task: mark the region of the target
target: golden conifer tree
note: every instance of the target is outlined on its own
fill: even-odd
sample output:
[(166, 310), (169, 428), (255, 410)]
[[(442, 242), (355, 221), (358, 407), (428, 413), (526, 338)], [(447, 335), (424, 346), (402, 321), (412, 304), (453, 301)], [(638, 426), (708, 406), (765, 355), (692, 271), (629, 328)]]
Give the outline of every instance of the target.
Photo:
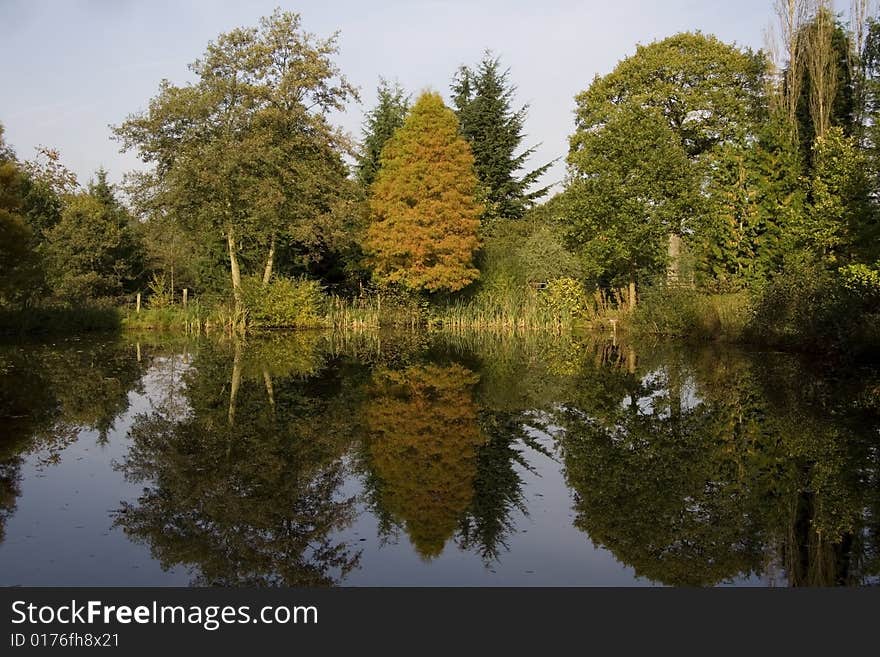
[(367, 233), (365, 246), (370, 258), (376, 280), (383, 283), (397, 283), (412, 291), (451, 292), (460, 290), (476, 279), (479, 273), (473, 264), (473, 257), (479, 246), (478, 229), (482, 207), (475, 197), (478, 185), (471, 148), (460, 134), (457, 118), (436, 92), (425, 92), (415, 103), (404, 124), (387, 143), (382, 152), (380, 169), (372, 190), (371, 202), (372, 220)]

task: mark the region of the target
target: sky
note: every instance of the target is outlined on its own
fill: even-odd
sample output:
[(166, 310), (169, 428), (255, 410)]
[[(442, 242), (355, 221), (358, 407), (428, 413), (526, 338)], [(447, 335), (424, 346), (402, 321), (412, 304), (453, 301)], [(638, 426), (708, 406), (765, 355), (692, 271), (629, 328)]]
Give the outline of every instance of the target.
[(564, 176), (568, 137), (573, 128), (574, 95), (587, 88), (595, 76), (610, 72), (619, 60), (633, 53), (636, 47), (685, 30), (698, 30), (742, 46), (761, 48), (772, 17), (772, 0), (578, 0), (469, 0), (329, 0), (292, 3), (277, 0), (0, 0), (0, 122), (20, 159), (31, 159), (38, 144), (58, 148), (64, 162), (85, 184), (99, 167), (107, 168), (112, 182), (119, 182), (126, 171), (143, 166), (134, 153), (120, 153), (108, 127), (145, 108), (164, 77), (179, 85), (193, 79), (187, 65), (201, 55), (210, 40), (234, 27), (254, 25), (276, 7), (300, 13), (304, 29), (321, 37), (340, 31), (338, 65), (349, 80), (360, 89), (361, 98), (333, 121), (358, 138), (364, 114), (373, 106), (379, 77), (396, 80), (413, 95), (426, 88), (442, 92), (448, 100), (451, 77), (461, 64), (476, 65), (487, 48), (492, 50), (510, 70), (518, 104), (529, 104), (523, 147), (540, 144), (530, 162), (533, 167), (558, 158), (543, 182), (556, 185)]

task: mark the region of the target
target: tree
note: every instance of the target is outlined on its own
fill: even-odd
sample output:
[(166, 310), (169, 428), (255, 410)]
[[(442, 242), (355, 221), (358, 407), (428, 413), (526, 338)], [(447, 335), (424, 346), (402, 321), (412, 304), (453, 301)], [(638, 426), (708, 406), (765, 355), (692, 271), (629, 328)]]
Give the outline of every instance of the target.
[(782, 50), (782, 61), (773, 61), (778, 76), (777, 83), (772, 87), (774, 107), (785, 119), (785, 125), (792, 139), (796, 140), (798, 127), (797, 114), (803, 76), (803, 48), (799, 37), (808, 15), (808, 0), (774, 0), (774, 10), (778, 23), (778, 32), (770, 32), (770, 51), (776, 55), (775, 60), (780, 56), (779, 45)]
[(805, 162), (811, 164), (815, 139), (825, 137), (831, 127), (841, 127), (846, 135), (853, 134), (855, 127), (856, 106), (850, 63), (852, 55), (850, 37), (845, 29), (837, 20), (827, 0), (817, 0), (814, 14), (810, 21), (803, 25), (799, 34), (803, 56), (803, 69), (797, 108), (798, 133)]
[(790, 130), (791, 125), (782, 111), (774, 111), (766, 125), (760, 129), (754, 142), (745, 145), (731, 144), (720, 147), (712, 164), (711, 177), (706, 188), (707, 206), (706, 218), (699, 231), (699, 241), (696, 245), (698, 266), (702, 285), (717, 291), (733, 291), (764, 280), (783, 269), (785, 259), (796, 247), (793, 227), (801, 221), (805, 206), (805, 191), (801, 175), (801, 162), (799, 150)]
[[(763, 56), (725, 44), (716, 38), (698, 33), (683, 33), (646, 46), (639, 46), (636, 53), (620, 62), (612, 73), (595, 79), (590, 88), (577, 96), (576, 129), (571, 139), (570, 162), (574, 162), (576, 181), (578, 162), (585, 160), (577, 152), (603, 132), (607, 124), (625, 125), (627, 120), (614, 117), (621, 114), (632, 118), (639, 112), (645, 113), (652, 127), (640, 130), (637, 134), (667, 143), (667, 138), (660, 136), (657, 118), (662, 119), (692, 166), (692, 175), (702, 181), (711, 172), (710, 161), (720, 146), (733, 143), (745, 144), (753, 137), (756, 127), (766, 114), (765, 79), (766, 68)], [(681, 236), (692, 234), (696, 227), (692, 217), (685, 213), (668, 224), (670, 278), (677, 279)], [(655, 142), (640, 143), (633, 137), (628, 140), (632, 151), (645, 151), (653, 146)], [(682, 170), (674, 166), (668, 184), (670, 188), (680, 187)], [(654, 178), (657, 185), (662, 185), (662, 171), (632, 175)], [(656, 164), (659, 156), (640, 153), (644, 164)], [(691, 209), (698, 207), (700, 200), (697, 186), (690, 204)], [(664, 147), (664, 152), (671, 154), (669, 147)]]
[(387, 142), (393, 135), (395, 131), (403, 125), (409, 108), (409, 98), (398, 83), (392, 84), (382, 78), (377, 90), (377, 105), (367, 114), (363, 127), (363, 138), (356, 168), (357, 177), (363, 188), (368, 189), (374, 182), (381, 164), (381, 152)]
[(497, 219), (520, 219), (536, 200), (546, 195), (549, 187), (530, 190), (553, 163), (545, 164), (530, 172), (517, 176), (537, 148), (533, 147), (516, 154), (524, 137), (523, 128), (527, 113), (528, 105), (514, 111), (512, 105), (515, 88), (509, 81), (509, 70), (502, 70), (499, 59), (487, 52), (476, 69), (461, 66), (452, 83), (453, 98), (462, 133), (468, 141), (474, 154), (476, 171), (482, 187), (486, 205), (482, 219), (487, 222)]
[(841, 127), (831, 127), (825, 136), (816, 138), (813, 157), (813, 174), (810, 180), (810, 205), (797, 229), (801, 244), (829, 265), (840, 265), (860, 254), (867, 256), (876, 255), (877, 226), (868, 199), (867, 165), (863, 154), (858, 148), (854, 137), (846, 137)]
[(444, 366), (429, 364), (409, 367), (401, 371), (379, 370), (375, 371), (372, 398), (365, 404), (364, 421), (369, 439), (370, 466), (375, 476), (375, 503), (380, 507), (379, 512), (405, 528), (415, 549), (426, 560), (440, 555), (448, 539), (454, 535), (473, 501), (479, 448), (487, 442), (478, 424), (478, 409), (473, 400), (473, 390), (479, 376), (459, 364)]
[(454, 113), (446, 107), (438, 93), (426, 92), (419, 97), (404, 124), (389, 141), (382, 152), (380, 171), (373, 186), (371, 201), (372, 221), (367, 231), (365, 247), (372, 264), (375, 279), (382, 283), (397, 283), (412, 291), (456, 292), (477, 279), (479, 273), (472, 262), (479, 245), (478, 232), (482, 208), (475, 197), (478, 183), (469, 146), (459, 133), (459, 125)]
[(337, 371), (322, 372), (318, 355), (313, 352), (315, 337), (301, 334), (293, 339), (229, 348), (213, 345), (195, 354), (194, 367), (184, 374), (183, 404), (163, 404), (135, 417), (130, 427), (131, 447), (119, 467), (129, 479), (144, 484), (136, 500), (120, 504), (115, 524), (134, 540), (145, 543), (164, 566), (187, 566), (196, 585), (263, 586), (327, 586), (342, 580), (358, 563), (359, 551), (340, 535), (356, 518), (357, 497), (345, 491), (345, 456), (351, 449), (352, 437), (361, 434), (354, 422), (357, 398), (347, 394), (350, 380)]
[(635, 287), (637, 280), (662, 273), (666, 262), (666, 244), (669, 233), (682, 233), (682, 218), (691, 215), (697, 194), (696, 181), (681, 143), (659, 111), (626, 106), (609, 116), (601, 130), (576, 134), (572, 139), (572, 150), (569, 156), (570, 177), (565, 195), (566, 212), (569, 218), (567, 230), (568, 241), (581, 255), (587, 273), (595, 279), (608, 282), (619, 277), (630, 284), (630, 305), (635, 303)]
[(99, 298), (117, 296), (130, 289), (142, 271), (140, 246), (133, 231), (129, 214), (117, 200), (103, 170), (98, 170), (96, 181), (90, 184), (87, 192), (67, 197), (60, 221), (46, 233), (47, 274), (55, 294), (69, 303)]
[(871, 20), (868, 25), (862, 56), (862, 63), (864, 74), (863, 112), (864, 116), (864, 139), (862, 143), (869, 162), (873, 189), (880, 189), (880, 23), (876, 20)]
[(347, 139), (327, 122), (330, 111), (342, 110), (347, 100), (357, 96), (354, 89), (339, 72), (331, 58), (337, 51), (337, 34), (321, 40), (302, 30), (298, 14), (278, 11), (260, 21), (259, 28), (239, 28), (218, 37), (190, 67), (198, 80), (180, 88), (164, 80), (146, 112), (132, 116), (113, 130), (126, 149), (136, 148), (144, 161), (154, 165), (152, 203), (175, 217), (191, 232), (223, 237), (226, 243), (232, 286), (237, 305), (241, 307), (241, 250), (249, 247), (252, 260), (262, 251), (263, 277), (271, 278), (278, 241), (282, 236), (296, 242), (305, 232), (311, 240), (320, 242), (321, 231), (310, 230), (329, 209), (344, 185), (347, 172), (339, 151), (347, 146)]
[(13, 151), (6, 144), (3, 138), (4, 127), (0, 123), (0, 306), (8, 304), (18, 304), (27, 300), (35, 283), (39, 278), (39, 259), (34, 250), (33, 232), (28, 223), (26, 197), (29, 181), (16, 160)]

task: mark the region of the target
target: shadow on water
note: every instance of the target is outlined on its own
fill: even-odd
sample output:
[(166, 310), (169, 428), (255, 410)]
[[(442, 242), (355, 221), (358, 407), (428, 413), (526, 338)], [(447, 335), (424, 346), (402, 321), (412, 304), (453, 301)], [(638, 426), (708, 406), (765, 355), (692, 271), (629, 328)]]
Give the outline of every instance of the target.
[[(109, 469), (134, 492), (115, 506), (107, 523), (141, 546), (167, 571), (184, 567), (193, 585), (342, 585), (380, 551), (405, 544), (426, 569), (453, 553), (471, 555), (486, 569), (500, 568), (523, 549), (522, 532), (534, 519), (535, 480), (550, 466), (567, 489), (555, 530), (542, 533), (538, 553), (546, 559), (565, 532), (581, 531), (583, 549), (606, 551), (629, 576), (664, 584), (701, 586), (749, 581), (799, 586), (875, 584), (880, 576), (880, 372), (869, 368), (836, 372), (783, 353), (750, 353), (730, 348), (614, 343), (595, 336), (520, 337), (302, 333), (240, 342), (138, 342), (134, 339), (0, 347), (0, 540), (32, 482), (33, 462), (63, 468), (66, 448), (89, 431), (103, 442), (114, 427), (127, 441)], [(364, 517), (374, 518), (375, 544), (356, 537)]]

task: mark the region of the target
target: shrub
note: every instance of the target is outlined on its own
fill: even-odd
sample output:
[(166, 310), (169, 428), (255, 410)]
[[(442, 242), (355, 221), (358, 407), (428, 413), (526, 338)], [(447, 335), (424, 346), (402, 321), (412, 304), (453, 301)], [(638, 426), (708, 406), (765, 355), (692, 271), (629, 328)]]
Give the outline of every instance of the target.
[(700, 339), (709, 339), (721, 337), (723, 333), (721, 318), (718, 309), (709, 296), (688, 288), (670, 287), (658, 285), (642, 291), (641, 301), (631, 319), (631, 327), (637, 332), (642, 333)]
[(755, 312), (747, 331), (747, 338), (752, 341), (776, 346), (820, 352), (844, 352), (854, 355), (880, 352), (880, 329), (877, 322), (880, 311), (880, 272), (864, 265), (848, 265), (834, 272), (817, 263), (799, 263), (789, 267), (756, 291)]
[(838, 272), (842, 287), (856, 297), (870, 304), (880, 301), (880, 270), (860, 263), (843, 267)]
[(754, 290), (754, 313), (747, 329), (747, 337), (750, 341), (777, 346), (800, 347), (813, 347), (837, 341), (839, 329), (838, 309), (842, 306), (841, 293), (845, 290), (835, 282), (833, 274), (820, 265), (800, 263), (790, 266), (784, 271)]
[(306, 279), (276, 278), (266, 285), (259, 278), (249, 277), (242, 280), (242, 288), (244, 305), (247, 311), (249, 324), (256, 328), (313, 328), (325, 325), (323, 313), (325, 299), (322, 288), (317, 281)]
[(169, 308), (172, 304), (172, 297), (164, 274), (161, 275), (154, 273), (148, 285), (149, 292), (147, 296), (147, 302), (150, 308), (157, 309)]
[(588, 297), (584, 288), (579, 281), (570, 278), (559, 278), (548, 282), (540, 297), (542, 305), (548, 309), (555, 317), (560, 318), (584, 319), (592, 315), (593, 307), (593, 301)]

